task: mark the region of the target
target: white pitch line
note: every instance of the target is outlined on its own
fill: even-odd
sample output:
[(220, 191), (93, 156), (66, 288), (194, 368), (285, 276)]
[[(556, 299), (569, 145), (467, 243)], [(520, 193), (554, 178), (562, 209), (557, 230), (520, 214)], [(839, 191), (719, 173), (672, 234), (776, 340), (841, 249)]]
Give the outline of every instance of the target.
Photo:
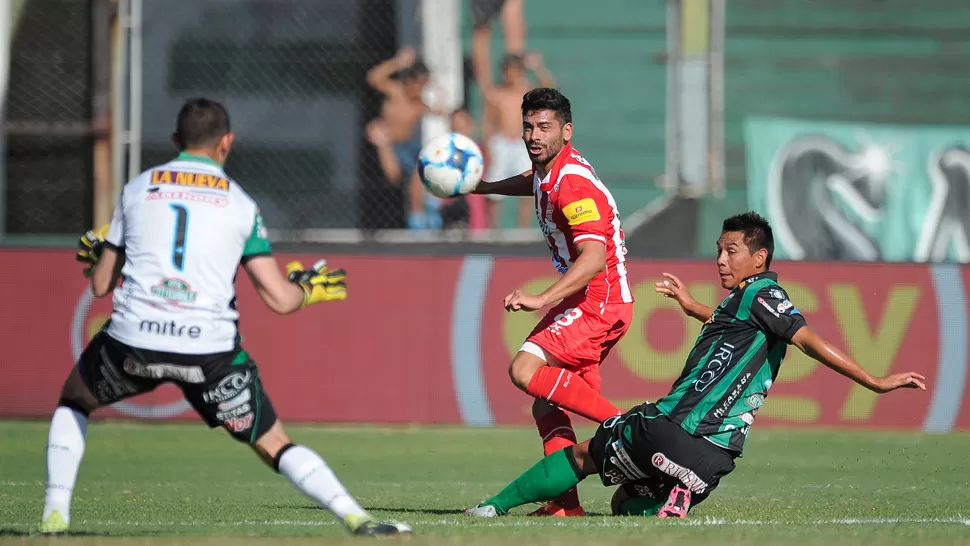
[[(941, 518), (848, 518), (801, 521), (767, 520), (751, 520), (704, 517), (684, 520), (668, 520), (662, 524), (690, 527), (727, 526), (847, 526), (921, 524), (961, 525), (970, 527), (970, 518), (959, 517)], [(487, 519), (481, 518), (465, 518), (456, 514), (456, 518), (414, 522), (414, 527), (429, 526), (455, 526), (466, 522), (477, 527), (558, 527), (631, 528), (641, 527), (645, 519), (632, 517), (628, 518), (605, 519), (593, 518), (584, 520), (556, 521)], [(75, 525), (84, 525), (114, 527), (199, 527), (204, 526), (223, 527), (272, 526), (290, 526), (319, 527), (337, 525), (335, 520), (245, 520), (232, 522), (180, 521), (153, 521), (75, 520)], [(30, 527), (27, 523), (11, 524), (18, 527)]]

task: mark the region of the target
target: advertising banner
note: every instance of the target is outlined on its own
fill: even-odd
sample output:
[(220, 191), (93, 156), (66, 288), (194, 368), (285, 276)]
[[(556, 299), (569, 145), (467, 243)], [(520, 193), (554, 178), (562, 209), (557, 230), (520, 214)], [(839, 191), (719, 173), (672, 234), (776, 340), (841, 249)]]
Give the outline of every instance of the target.
[[(531, 398), (511, 385), (507, 365), (539, 317), (539, 313), (506, 313), (501, 299), (517, 287), (537, 294), (557, 278), (547, 259), (470, 256), (464, 257), (328, 256), (330, 264), (348, 269), (349, 297), (345, 302), (320, 303), (289, 316), (275, 315), (262, 304), (244, 275), (237, 277), (238, 305), (244, 347), (259, 364), (264, 384), (281, 419), (296, 422), (462, 423), (479, 426), (531, 423)], [(944, 432), (970, 428), (970, 399), (967, 395), (967, 290), (970, 268), (954, 265), (814, 263), (781, 262), (773, 269), (813, 329), (876, 375), (915, 370), (927, 376), (928, 392), (900, 391), (879, 397), (790, 348), (769, 397), (758, 415), (757, 425), (894, 428)], [(48, 417), (55, 406), (61, 385), (86, 342), (110, 315), (111, 298), (93, 299), (69, 250), (0, 250), (6, 267), (0, 270), (0, 418)], [(603, 393), (622, 409), (664, 395), (679, 374), (701, 324), (683, 315), (674, 302), (655, 293), (652, 285), (667, 271), (682, 277), (698, 300), (716, 305), (727, 293), (719, 287), (713, 262), (630, 261), (629, 268), (636, 303), (633, 325), (602, 366)], [(177, 389), (167, 386), (100, 411), (94, 417), (197, 420)], [(317, 256), (278, 255), (281, 264), (296, 258), (311, 263)]]
[(799, 260), (846, 260), (865, 261), (970, 262), (970, 127), (924, 127), (809, 121), (774, 118), (753, 118), (746, 121), (745, 138), (749, 208), (765, 215), (774, 227), (777, 257)]

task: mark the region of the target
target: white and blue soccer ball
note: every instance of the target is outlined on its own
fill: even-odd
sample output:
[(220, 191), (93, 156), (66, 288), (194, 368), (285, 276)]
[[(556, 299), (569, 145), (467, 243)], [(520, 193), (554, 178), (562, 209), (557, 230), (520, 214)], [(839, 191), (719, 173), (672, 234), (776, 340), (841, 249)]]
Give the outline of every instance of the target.
[(482, 179), (484, 166), (482, 153), (479, 147), (472, 139), (457, 133), (448, 133), (434, 138), (423, 147), (418, 158), (418, 167), (419, 175), (427, 191), (438, 198), (453, 197), (466, 194), (472, 191)]

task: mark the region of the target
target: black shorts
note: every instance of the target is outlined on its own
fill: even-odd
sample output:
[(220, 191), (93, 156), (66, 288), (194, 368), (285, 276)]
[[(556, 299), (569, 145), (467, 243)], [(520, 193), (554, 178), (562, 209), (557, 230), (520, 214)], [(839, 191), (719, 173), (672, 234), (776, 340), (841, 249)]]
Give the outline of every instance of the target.
[(501, 10), (506, 0), (471, 0), (471, 4), (470, 8), (473, 28), (477, 28), (489, 25), (495, 17)]
[(703, 438), (692, 435), (660, 413), (654, 405), (647, 403), (636, 407), (624, 414), (604, 421), (597, 430), (589, 444), (589, 450), (598, 463), (603, 485), (622, 485), (630, 497), (645, 497), (664, 502), (677, 484), (691, 490), (691, 506), (701, 503), (716, 488), (721, 478), (735, 469), (734, 454), (715, 445)]
[(116, 340), (102, 330), (90, 341), (77, 363), (83, 382), (102, 405), (108, 405), (150, 391), (165, 383), (173, 383), (182, 391), (187, 401), (211, 428), (222, 426), (238, 441), (252, 443), (269, 430), (277, 418), (271, 403), (262, 386), (256, 364), (238, 343), (233, 351), (204, 355), (187, 355), (138, 349)]

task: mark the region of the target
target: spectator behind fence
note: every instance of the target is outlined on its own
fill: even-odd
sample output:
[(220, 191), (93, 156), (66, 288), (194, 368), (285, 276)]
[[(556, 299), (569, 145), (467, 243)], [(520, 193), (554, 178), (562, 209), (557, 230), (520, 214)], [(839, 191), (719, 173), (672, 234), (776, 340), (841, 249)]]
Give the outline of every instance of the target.
[[(412, 167), (407, 189), (409, 199), (409, 226), (413, 229), (448, 228), (458, 229), (467, 227), (473, 230), (479, 230), (488, 227), (487, 214), (485, 208), (484, 196), (473, 195), (444, 202), (425, 191), (418, 175), (416, 167)], [(368, 140), (375, 146), (382, 171), (391, 183), (399, 184), (407, 167), (402, 167), (399, 159), (393, 148), (391, 135), (386, 122), (381, 119), (377, 119), (368, 124), (367, 131)], [(476, 140), (474, 121), (468, 109), (463, 106), (450, 114), (450, 130)]]
[[(366, 130), (369, 141), (377, 148), (378, 157), (383, 175), (389, 184), (399, 186), (416, 176), (417, 159), (421, 149), (420, 121), (429, 108), (422, 100), (422, 94), (430, 79), (430, 74), (424, 63), (418, 60), (413, 48), (402, 48), (394, 57), (379, 64), (368, 71), (367, 80), (372, 87), (384, 95), (381, 116), (368, 124)], [(409, 215), (409, 227), (415, 221)]]
[[(521, 107), (523, 95), (533, 88), (526, 69), (535, 75), (540, 87), (554, 88), (556, 84), (554, 76), (545, 66), (541, 54), (532, 52), (523, 57), (518, 55), (506, 55), (502, 62), (502, 85), (494, 85), (491, 80), (478, 81), (486, 102), (483, 113), (483, 135), (487, 144), (490, 163), (485, 176), (486, 180), (497, 181), (512, 177), (532, 169), (532, 164), (522, 138), (522, 116)], [(519, 198), (518, 227), (531, 227), (534, 208), (530, 198)], [(497, 226), (500, 195), (489, 195), (488, 204), (491, 225)]]

